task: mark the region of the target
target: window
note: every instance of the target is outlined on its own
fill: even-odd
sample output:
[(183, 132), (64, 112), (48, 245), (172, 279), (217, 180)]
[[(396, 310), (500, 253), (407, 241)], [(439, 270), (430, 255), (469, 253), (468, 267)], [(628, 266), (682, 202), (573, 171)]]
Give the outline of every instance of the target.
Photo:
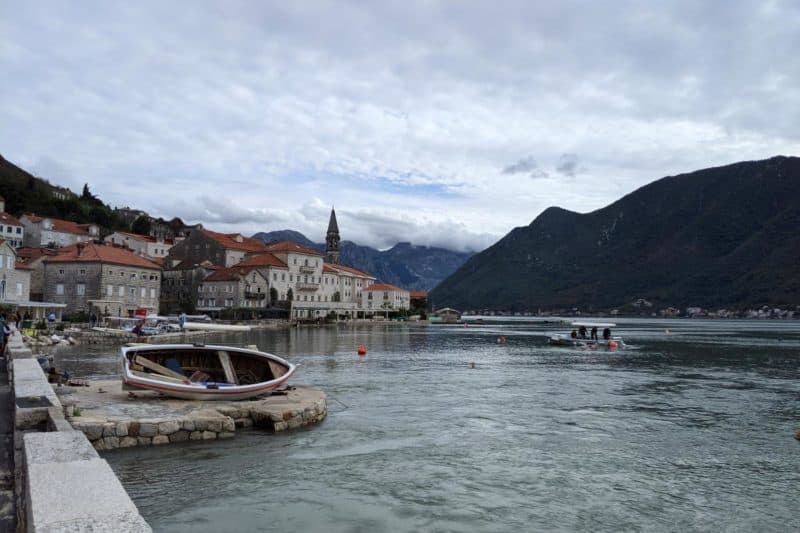
[(292, 282), (293, 282), (293, 275), (291, 274), (290, 273), (290, 277), (289, 281)]
[(141, 292), (140, 290), (141, 297), (142, 299), (146, 298), (147, 292), (146, 288), (145, 287), (141, 287)]
[(282, 273), (281, 276), (281, 281), (285, 281), (285, 273)]
[(86, 273), (86, 269), (80, 269), (79, 271), (79, 275), (85, 275)]
[(131, 273), (130, 275), (130, 279), (133, 280), (137, 279), (137, 274), (135, 273)]
[(119, 287), (118, 285), (118, 295), (121, 297), (123, 297), (125, 293), (124, 291), (125, 287), (120, 285)]
[(295, 266), (297, 263), (297, 258), (294, 258), (293, 263)]
[(21, 297), (23, 294), (23, 283), (19, 282), (17, 282), (16, 285), (16, 292), (18, 297)]
[(107, 284), (107, 296), (111, 297), (112, 295), (113, 297), (113, 285), (109, 284), (108, 286)]
[(277, 281), (277, 273), (273, 273), (273, 280), (276, 281)]
[(65, 272), (63, 268), (58, 270), (58, 274), (63, 276)]
[(76, 284), (76, 294), (77, 296), (81, 296), (85, 295), (85, 284), (81, 283), (77, 283), (79, 284)]
[(120, 277), (124, 277), (125, 273), (122, 271), (120, 271)]
[(135, 298), (136, 292), (136, 291), (135, 287), (130, 287), (129, 290), (129, 297), (131, 298)]
[(16, 229), (16, 233), (19, 234), (23, 233), (22, 232), (22, 228), (21, 227), (17, 227)]
[(63, 295), (64, 293), (64, 285), (60, 283), (56, 285), (56, 294), (59, 295)]
[(150, 291), (150, 295), (151, 299), (155, 299), (156, 297), (156, 290), (155, 288), (151, 288)]

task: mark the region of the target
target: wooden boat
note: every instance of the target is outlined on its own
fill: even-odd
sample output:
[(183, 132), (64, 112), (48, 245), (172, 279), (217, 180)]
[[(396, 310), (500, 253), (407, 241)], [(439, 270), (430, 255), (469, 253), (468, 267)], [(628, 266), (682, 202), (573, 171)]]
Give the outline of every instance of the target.
[(285, 384), (296, 368), (293, 364), (275, 355), (253, 349), (227, 346), (180, 344), (140, 344), (121, 347), (123, 388), (152, 390), (177, 398), (195, 400), (239, 400), (251, 398), (270, 392)]
[[(570, 333), (561, 333), (553, 334), (548, 337), (548, 343), (552, 345), (559, 346), (589, 348), (601, 348), (612, 349), (624, 348), (625, 344), (622, 337), (610, 335), (610, 328), (615, 327), (615, 323), (589, 322), (572, 322), (571, 326), (580, 328), (580, 330), (574, 330)], [(587, 332), (587, 328), (594, 328), (608, 330), (609, 334), (608, 339), (601, 336), (593, 339)], [(582, 330), (583, 334), (577, 333)]]

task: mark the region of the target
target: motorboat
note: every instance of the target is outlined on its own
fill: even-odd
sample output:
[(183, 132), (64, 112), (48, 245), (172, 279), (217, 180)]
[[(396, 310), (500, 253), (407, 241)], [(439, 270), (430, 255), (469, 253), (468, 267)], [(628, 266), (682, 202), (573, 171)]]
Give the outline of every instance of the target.
[[(624, 348), (625, 344), (622, 337), (611, 335), (611, 328), (616, 327), (615, 323), (595, 322), (572, 322), (571, 325), (574, 329), (569, 333), (561, 333), (553, 334), (548, 337), (548, 343), (557, 346), (612, 349)], [(594, 336), (590, 333), (593, 329), (597, 333)]]
[(284, 385), (297, 367), (276, 355), (254, 349), (228, 346), (193, 344), (136, 344), (121, 347), (121, 356), (123, 388), (127, 390), (136, 389), (153, 390), (172, 397), (193, 400), (242, 400), (263, 395)]

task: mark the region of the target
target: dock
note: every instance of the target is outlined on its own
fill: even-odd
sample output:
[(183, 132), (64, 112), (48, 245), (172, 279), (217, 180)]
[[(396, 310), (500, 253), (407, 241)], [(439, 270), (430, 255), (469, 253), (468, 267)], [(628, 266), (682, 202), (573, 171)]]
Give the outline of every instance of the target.
[(123, 391), (121, 380), (88, 381), (88, 386), (82, 387), (63, 386), (54, 388), (74, 429), (82, 431), (96, 450), (101, 451), (139, 446), (161, 445), (192, 440), (209, 440), (235, 437), (236, 430), (254, 428), (275, 432), (302, 427), (322, 421), (327, 413), (326, 395), (320, 390), (312, 387), (298, 385), (276, 394), (247, 401), (204, 401), (182, 400), (165, 397), (153, 391)]

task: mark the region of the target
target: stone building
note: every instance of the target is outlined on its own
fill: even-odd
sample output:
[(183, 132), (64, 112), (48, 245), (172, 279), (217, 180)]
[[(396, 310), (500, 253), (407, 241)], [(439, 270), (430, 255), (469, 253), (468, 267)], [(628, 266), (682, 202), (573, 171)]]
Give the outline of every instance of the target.
[(62, 247), (99, 238), (101, 229), (95, 224), (82, 224), (50, 217), (42, 217), (31, 214), (26, 214), (21, 217), (20, 221), (24, 227), (24, 234), (23, 245), (27, 247)]
[(134, 253), (127, 249), (94, 241), (77, 243), (59, 250), (58, 255), (44, 258), (44, 300), (66, 304), (65, 313), (94, 312), (98, 315), (133, 316), (137, 309), (144, 308), (155, 313), (159, 307), (161, 268), (153, 262)]
[(207, 312), (219, 311), (225, 308), (247, 308), (251, 309), (266, 308), (269, 295), (269, 283), (257, 268), (253, 267), (248, 268), (237, 266), (235, 267), (218, 269), (206, 278), (199, 287), (198, 294), (197, 310)]
[(175, 244), (170, 250), (164, 262), (165, 268), (170, 269), (179, 264), (197, 264), (208, 261), (215, 265), (223, 267), (230, 267), (238, 263), (250, 254), (267, 251), (263, 242), (257, 239), (244, 237), (240, 234), (223, 234), (204, 229), (200, 229), (191, 232), (187, 238)]
[(183, 262), (171, 268), (163, 270), (161, 291), (160, 310), (161, 314), (171, 314), (183, 312), (193, 314), (196, 310), (199, 288), (203, 281), (220, 267), (208, 261), (203, 261), (199, 263)]
[(5, 304), (22, 304), (30, 301), (30, 283), (31, 271), (24, 265), (19, 265), (17, 262), (16, 250), (6, 241), (0, 240), (0, 303)]
[(17, 259), (22, 264), (30, 271), (30, 299), (33, 301), (44, 301), (44, 259), (51, 256), (56, 256), (58, 252), (54, 249), (44, 248), (34, 248), (25, 247), (17, 249)]
[(8, 244), (14, 248), (19, 248), (23, 246), (24, 234), (24, 226), (17, 218), (10, 214), (5, 212), (5, 199), (0, 195), (0, 239), (5, 240)]
[(104, 242), (127, 247), (137, 254), (145, 256), (149, 259), (154, 260), (161, 260), (166, 258), (174, 243), (172, 240), (153, 237), (149, 235), (141, 235), (125, 232), (118, 231), (108, 235), (104, 238)]

